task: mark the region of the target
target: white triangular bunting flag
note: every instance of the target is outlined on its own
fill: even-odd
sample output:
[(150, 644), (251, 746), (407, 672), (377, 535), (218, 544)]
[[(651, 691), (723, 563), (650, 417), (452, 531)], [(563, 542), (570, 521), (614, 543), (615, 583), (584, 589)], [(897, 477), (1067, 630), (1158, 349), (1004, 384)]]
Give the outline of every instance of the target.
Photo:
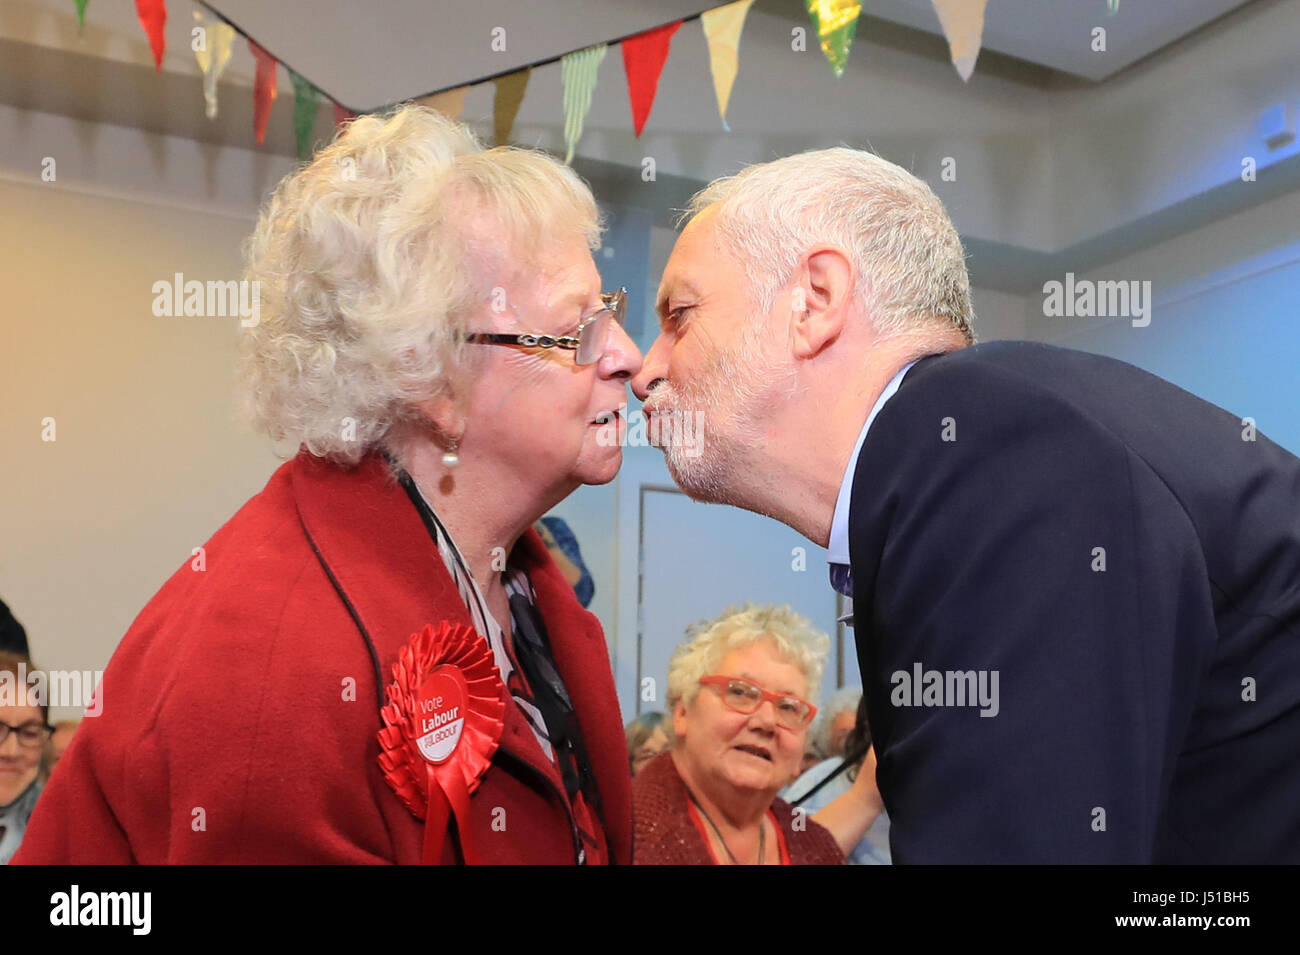
[(932, 0), (933, 4), (950, 47), (951, 59), (963, 81), (968, 81), (974, 70), (981, 46), (987, 0)]

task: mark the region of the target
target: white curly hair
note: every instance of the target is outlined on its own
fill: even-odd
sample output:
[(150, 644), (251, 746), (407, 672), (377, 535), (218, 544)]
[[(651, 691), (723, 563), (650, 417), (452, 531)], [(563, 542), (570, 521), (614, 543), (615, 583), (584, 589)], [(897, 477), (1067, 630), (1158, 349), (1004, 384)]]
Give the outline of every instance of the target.
[(238, 373), (240, 418), (277, 440), (348, 467), (379, 446), (400, 458), (403, 443), (430, 426), (415, 404), (448, 392), (450, 384), (473, 370), (461, 339), (471, 314), (491, 296), (492, 274), (503, 263), (541, 265), (541, 245), (580, 237), (592, 250), (599, 247), (601, 222), (591, 191), (568, 166), (540, 151), (508, 147), (484, 150), (469, 130), (427, 107), (406, 103), (388, 115), (355, 118), (314, 159), (278, 183), (245, 247), (245, 281), (259, 283), (260, 323), (242, 330)]
[(699, 690), (699, 679), (713, 672), (728, 652), (767, 640), (773, 644), (777, 657), (799, 669), (807, 681), (808, 694), (815, 699), (819, 692), (823, 670), (830, 646), (829, 637), (817, 630), (810, 620), (788, 606), (746, 604), (741, 607), (730, 607), (717, 618), (697, 624), (687, 630), (687, 639), (676, 648), (669, 662), (666, 701), (670, 714), (678, 703), (689, 706)]

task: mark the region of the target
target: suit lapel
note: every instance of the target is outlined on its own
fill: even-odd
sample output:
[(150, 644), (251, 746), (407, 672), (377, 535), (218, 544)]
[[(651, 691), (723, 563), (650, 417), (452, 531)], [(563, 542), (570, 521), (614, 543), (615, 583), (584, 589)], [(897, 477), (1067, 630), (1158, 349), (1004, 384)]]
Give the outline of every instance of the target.
[[(888, 704), (890, 684), (877, 674), (878, 658), (874, 597), (880, 562), (887, 541), (878, 534), (871, 534), (863, 527), (864, 509), (871, 509), (873, 496), (881, 493), (879, 489), (871, 487), (864, 476), (871, 470), (865, 463), (869, 456), (889, 457), (891, 449), (881, 446), (881, 430), (874, 423), (862, 445), (855, 465), (850, 500), (849, 527), (849, 549), (853, 588), (852, 601), (853, 625), (861, 678), (868, 693), (868, 716), (876, 749), (884, 764), (892, 729), (892, 707)], [(882, 408), (879, 414), (884, 414), (899, 395), (925, 378), (925, 369), (945, 356), (931, 355), (918, 359), (904, 375), (894, 396)]]

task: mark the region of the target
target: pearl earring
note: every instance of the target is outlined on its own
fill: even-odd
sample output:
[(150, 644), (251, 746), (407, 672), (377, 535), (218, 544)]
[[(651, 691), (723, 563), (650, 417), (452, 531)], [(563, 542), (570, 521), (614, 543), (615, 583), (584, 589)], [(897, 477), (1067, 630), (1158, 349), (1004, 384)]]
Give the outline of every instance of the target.
[(457, 466), (459, 462), (459, 457), (457, 453), (458, 441), (456, 438), (452, 438), (448, 449), (442, 456), (441, 460), (443, 465), (448, 468), (453, 468)]

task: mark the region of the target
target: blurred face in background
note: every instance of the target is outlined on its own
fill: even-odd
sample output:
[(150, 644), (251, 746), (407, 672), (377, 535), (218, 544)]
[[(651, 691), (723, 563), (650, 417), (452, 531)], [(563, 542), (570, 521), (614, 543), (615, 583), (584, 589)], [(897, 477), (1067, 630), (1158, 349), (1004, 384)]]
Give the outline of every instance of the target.
[(19, 737), (44, 732), (45, 721), (39, 707), (27, 705), (1, 705), (0, 710), (0, 722), (7, 726), (5, 739), (0, 744), (0, 805), (8, 805), (18, 798), (37, 777), (46, 738), (43, 734), (35, 745), (28, 745)]
[(647, 764), (657, 756), (671, 747), (671, 740), (663, 726), (655, 727), (651, 734), (633, 753), (631, 759), (631, 768), (633, 776), (637, 775)]
[(809, 770), (823, 761), (823, 756), (818, 752), (814, 750), (810, 750), (804, 753), (801, 763), (800, 771), (799, 775)]
[(830, 756), (841, 757), (845, 755), (847, 737), (852, 731), (856, 725), (857, 717), (855, 710), (844, 710), (837, 714), (832, 722), (831, 733), (831, 751)]

